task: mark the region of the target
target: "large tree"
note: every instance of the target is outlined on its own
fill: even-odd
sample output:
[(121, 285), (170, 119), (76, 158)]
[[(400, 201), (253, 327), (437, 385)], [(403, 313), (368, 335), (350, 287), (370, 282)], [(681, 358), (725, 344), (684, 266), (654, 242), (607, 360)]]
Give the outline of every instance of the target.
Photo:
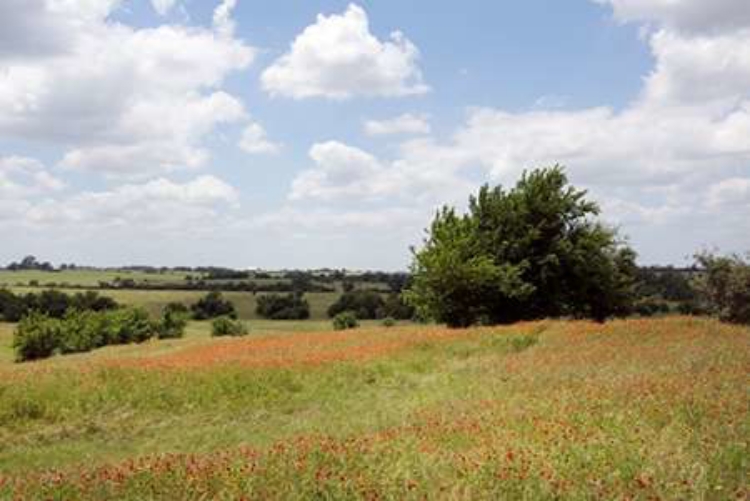
[(610, 316), (628, 312), (632, 302), (632, 291), (635, 272), (635, 252), (618, 240), (615, 231), (598, 222), (599, 209), (596, 203), (586, 199), (586, 192), (570, 186), (563, 169), (557, 166), (525, 173), (513, 189), (482, 187), (477, 195), (470, 198), (468, 213), (459, 216), (453, 208), (445, 207), (440, 210), (432, 223), (422, 249), (415, 251), (412, 267), (413, 282), (404, 295), (421, 315), (456, 326), (466, 326), (477, 322), (504, 323), (525, 319), (564, 316), (586, 317), (602, 320)]

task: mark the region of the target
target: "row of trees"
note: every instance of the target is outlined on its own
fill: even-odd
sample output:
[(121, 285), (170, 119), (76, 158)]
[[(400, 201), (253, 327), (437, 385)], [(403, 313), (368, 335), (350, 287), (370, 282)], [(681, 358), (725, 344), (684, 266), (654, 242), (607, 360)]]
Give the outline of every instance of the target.
[(37, 293), (16, 294), (6, 289), (0, 289), (0, 320), (11, 322), (17, 322), (33, 311), (55, 318), (60, 319), (71, 310), (86, 311), (102, 311), (115, 309), (119, 306), (115, 300), (109, 297), (99, 295), (97, 292), (91, 291), (69, 294), (55, 290), (47, 290)]

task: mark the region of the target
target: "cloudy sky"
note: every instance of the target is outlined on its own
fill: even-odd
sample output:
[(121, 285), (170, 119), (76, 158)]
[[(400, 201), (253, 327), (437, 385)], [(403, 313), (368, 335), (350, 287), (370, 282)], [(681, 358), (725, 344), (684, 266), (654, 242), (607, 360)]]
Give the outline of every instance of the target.
[(445, 202), (463, 207), (469, 194), (483, 183), (512, 184), (524, 169), (561, 163), (573, 181), (601, 203), (606, 221), (619, 227), (639, 253), (641, 262), (683, 264), (695, 250), (714, 247), (724, 252), (750, 250), (750, 4), (745, 0), (464, 0), (372, 0), (355, 3), (331, 0), (0, 0), (0, 263), (31, 254), (58, 263), (259, 266), (269, 268), (298, 267), (405, 268), (410, 260), (409, 246), (419, 243), (435, 209)]

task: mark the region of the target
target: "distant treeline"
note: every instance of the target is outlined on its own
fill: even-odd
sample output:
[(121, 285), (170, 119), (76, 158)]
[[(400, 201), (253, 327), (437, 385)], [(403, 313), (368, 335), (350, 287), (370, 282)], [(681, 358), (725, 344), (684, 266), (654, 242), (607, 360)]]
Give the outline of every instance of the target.
[(6, 289), (0, 289), (0, 320), (11, 322), (17, 322), (33, 311), (52, 318), (62, 318), (71, 310), (84, 311), (100, 311), (113, 310), (119, 307), (118, 303), (112, 298), (100, 295), (96, 292), (90, 291), (68, 294), (55, 290), (47, 290), (37, 293), (16, 294)]

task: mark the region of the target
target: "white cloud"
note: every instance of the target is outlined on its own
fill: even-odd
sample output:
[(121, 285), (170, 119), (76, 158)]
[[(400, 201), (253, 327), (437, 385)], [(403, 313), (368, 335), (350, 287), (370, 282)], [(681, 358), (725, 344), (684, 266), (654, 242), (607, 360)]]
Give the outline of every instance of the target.
[(743, 26), (750, 26), (750, 11), (746, 0), (593, 0), (598, 3), (611, 5), (617, 18), (622, 21), (640, 21), (655, 22), (671, 28), (683, 31), (711, 31), (732, 29)]
[(232, 12), (236, 6), (237, 0), (224, 0), (215, 8), (213, 16), (213, 25), (217, 32), (224, 38), (230, 38), (234, 35), (235, 23), (232, 17)]
[(207, 224), (218, 217), (217, 209), (223, 206), (237, 206), (239, 198), (237, 191), (231, 186), (214, 176), (204, 175), (185, 183), (177, 183), (164, 178), (160, 178), (141, 184), (127, 184), (108, 191), (84, 192), (61, 200), (49, 199), (33, 205), (25, 214), (29, 224), (40, 226), (70, 226), (92, 228), (130, 228), (134, 230), (176, 229), (191, 224)]
[(309, 153), (316, 166), (298, 174), (292, 184), (289, 200), (314, 200), (331, 201), (342, 200), (368, 202), (397, 198), (412, 203), (430, 203), (453, 201), (457, 193), (466, 194), (475, 184), (461, 177), (458, 172), (463, 162), (456, 157), (463, 154), (452, 149), (441, 147), (428, 140), (416, 140), (402, 144), (399, 158), (391, 162), (382, 162), (369, 152), (335, 141), (314, 144)]
[[(55, 25), (66, 45), (48, 58), (30, 57), (0, 60), (0, 133), (7, 136), (51, 142), (70, 147), (62, 162), (63, 166), (121, 176), (155, 174), (183, 167), (191, 168), (203, 164), (210, 155), (202, 146), (203, 139), (219, 125), (247, 120), (242, 102), (220, 89), (228, 74), (246, 68), (254, 58), (255, 50), (232, 36), (224, 27), (230, 22), (231, 6), (226, 2), (215, 29), (169, 25), (139, 29), (109, 21), (108, 16), (118, 3), (111, 0), (87, 0), (83, 3), (66, 0), (54, 0), (37, 7), (37, 13)], [(32, 23), (27, 37), (45, 39), (44, 24)]]
[(238, 146), (244, 151), (251, 154), (273, 154), (278, 153), (281, 149), (281, 144), (270, 141), (264, 128), (259, 123), (250, 123), (243, 131)]
[[(638, 96), (620, 111), (606, 106), (578, 109), (537, 109), (515, 112), (491, 108), (468, 109), (467, 119), (447, 141), (423, 138), (402, 143), (396, 159), (385, 161), (358, 149), (335, 142), (315, 146), (314, 167), (300, 174), (293, 182), (290, 199), (299, 203), (309, 200), (334, 203), (345, 200), (353, 204), (369, 204), (374, 200), (405, 209), (420, 209), (444, 202), (464, 206), (467, 195), (483, 181), (512, 185), (524, 169), (564, 164), (573, 183), (591, 189), (591, 195), (602, 203), (606, 220), (622, 226), (623, 233), (633, 235), (636, 248), (654, 237), (654, 227), (664, 234), (675, 233), (664, 245), (650, 246), (649, 257), (686, 255), (710, 241), (732, 245), (750, 245), (746, 232), (728, 232), (725, 225), (746, 226), (750, 216), (750, 75), (750, 30), (739, 28), (691, 31), (677, 26), (675, 21), (648, 14), (661, 24), (647, 34), (655, 65)], [(372, 123), (369, 132), (384, 131), (387, 127)], [(716, 225), (718, 214), (725, 223)], [(706, 22), (724, 26), (716, 19)]]
[(709, 189), (707, 199), (707, 206), (712, 209), (727, 209), (732, 210), (732, 207), (737, 208), (737, 206), (745, 206), (746, 209), (750, 210), (750, 178), (741, 178), (733, 177), (721, 181), (713, 185)]
[(4, 200), (16, 202), (21, 199), (41, 194), (62, 191), (65, 187), (65, 183), (48, 172), (42, 163), (35, 159), (15, 156), (0, 157), (0, 195)]
[(177, 2), (177, 0), (151, 0), (151, 3), (155, 11), (159, 14), (163, 16), (169, 13), (173, 9)]
[(376, 120), (367, 120), (364, 125), (365, 133), (370, 136), (399, 134), (429, 134), (431, 129), (428, 119), (425, 115), (416, 115), (407, 113), (394, 118), (380, 121)]
[(361, 7), (351, 4), (343, 14), (330, 16), (318, 15), (316, 23), (306, 28), (293, 42), (289, 52), (283, 55), (264, 71), (261, 78), (264, 89), (272, 95), (291, 97), (297, 99), (316, 97), (335, 99), (346, 99), (356, 96), (380, 96), (389, 97), (422, 94), (430, 90), (423, 82), (421, 72), (417, 65), (419, 54), (417, 47), (398, 31), (391, 33), (389, 41), (380, 41), (370, 33), (368, 17)]

